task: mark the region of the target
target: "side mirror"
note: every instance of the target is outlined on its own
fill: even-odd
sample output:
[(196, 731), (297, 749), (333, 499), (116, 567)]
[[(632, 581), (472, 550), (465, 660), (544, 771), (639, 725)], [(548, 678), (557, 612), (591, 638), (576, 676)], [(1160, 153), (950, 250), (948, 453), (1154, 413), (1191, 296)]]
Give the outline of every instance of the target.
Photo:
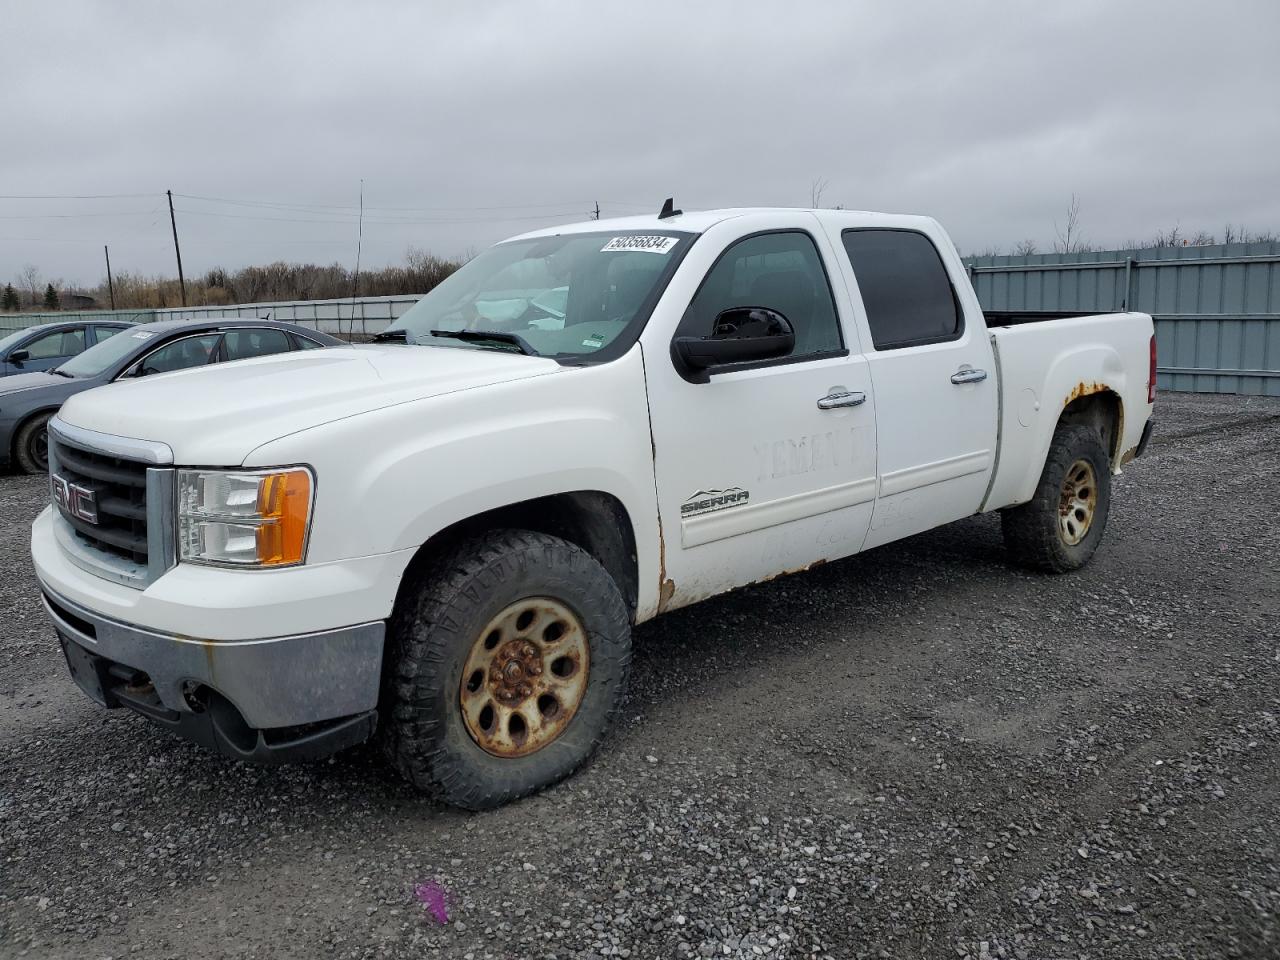
[(12, 352), (8, 355), (7, 360), (15, 364), (20, 364), (30, 359), (30, 354), (28, 350), (24, 349), (20, 349)]
[[(795, 347), (794, 329), (785, 316), (775, 310), (759, 307), (736, 307), (722, 311), (716, 318), (712, 334), (707, 337), (677, 337), (673, 344), (673, 349), (680, 363), (690, 371), (701, 372), (720, 366), (772, 359), (788, 355)], [(707, 376), (703, 372), (699, 382), (705, 382)]]

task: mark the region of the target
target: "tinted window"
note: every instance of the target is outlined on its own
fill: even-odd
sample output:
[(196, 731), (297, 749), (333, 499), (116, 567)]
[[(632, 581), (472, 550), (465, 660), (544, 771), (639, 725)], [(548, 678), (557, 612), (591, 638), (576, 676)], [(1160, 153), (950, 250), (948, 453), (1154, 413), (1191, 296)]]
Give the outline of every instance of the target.
[(691, 303), (680, 329), (683, 335), (704, 336), (711, 334), (717, 314), (734, 307), (766, 307), (782, 313), (795, 328), (796, 346), (792, 356), (806, 356), (842, 350), (842, 341), (830, 286), (813, 240), (804, 232), (780, 232), (745, 238), (732, 245), (713, 266)]
[(299, 349), (305, 350), (322, 348), (328, 346), (300, 335), (294, 335)]
[(224, 358), (229, 361), (267, 355), (289, 351), (291, 346), (288, 336), (284, 331), (273, 329), (235, 329), (226, 331), (224, 339)]
[(852, 265), (867, 315), (874, 346), (877, 350), (955, 339), (962, 331), (959, 313), (948, 275), (935, 247), (927, 237), (917, 232), (888, 230), (851, 230), (843, 233), (842, 240)]
[(209, 359), (219, 340), (221, 334), (214, 333), (195, 337), (189, 337), (176, 341), (160, 348), (144, 358), (140, 375), (148, 375), (190, 368), (208, 363)]

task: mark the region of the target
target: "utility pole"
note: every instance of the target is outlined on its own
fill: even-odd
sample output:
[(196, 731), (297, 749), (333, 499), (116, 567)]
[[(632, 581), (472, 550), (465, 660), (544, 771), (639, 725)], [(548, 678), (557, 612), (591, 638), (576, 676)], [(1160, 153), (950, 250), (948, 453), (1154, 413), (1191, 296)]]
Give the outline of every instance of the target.
[(594, 218), (593, 219), (598, 221), (600, 218), (600, 210), (598, 201), (596, 201), (595, 204)]
[(109, 255), (109, 249), (107, 245), (104, 245), (104, 254), (106, 261), (106, 266), (110, 297), (111, 309), (115, 311), (116, 305), (114, 295), (114, 290)]
[(172, 190), (167, 190), (168, 202), (171, 218), (171, 223), (180, 284), (182, 306), (186, 308), (187, 302), (182, 264), (175, 219), (172, 194)]

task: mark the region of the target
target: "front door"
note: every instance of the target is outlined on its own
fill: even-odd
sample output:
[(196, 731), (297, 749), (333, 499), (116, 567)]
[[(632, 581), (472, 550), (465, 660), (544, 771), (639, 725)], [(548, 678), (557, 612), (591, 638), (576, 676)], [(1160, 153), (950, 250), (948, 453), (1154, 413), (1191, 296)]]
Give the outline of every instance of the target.
[(852, 271), (852, 288), (858, 290), (871, 343), (867, 355), (877, 400), (879, 492), (866, 547), (872, 547), (971, 515), (980, 508), (994, 466), (996, 443), (998, 386), (992, 350), (983, 323), (966, 325), (961, 289), (945, 266), (941, 249), (956, 260), (954, 269), (962, 269), (948, 242), (939, 243), (917, 229), (854, 228), (831, 231), (845, 254), (844, 269)]
[(8, 373), (25, 373), (49, 370), (82, 352), (86, 347), (84, 327), (73, 327), (36, 335), (26, 343), (19, 346), (10, 352), (11, 359), (17, 353), (20, 359), (7, 361)]
[(706, 383), (689, 382), (675, 367), (666, 341), (645, 343), (645, 363), (653, 431), (658, 439), (655, 464), (664, 556), (662, 607), (667, 609), (780, 573), (858, 551), (869, 526), (876, 485), (875, 405), (868, 368), (847, 318), (841, 316), (828, 279), (835, 253), (813, 222), (814, 231), (795, 229), (796, 215), (781, 219), (792, 227), (721, 241), (725, 247), (713, 246), (710, 232), (691, 252), (686, 265), (723, 248), (702, 277), (676, 335), (708, 336), (718, 313), (733, 307), (766, 307), (784, 314), (797, 332), (791, 356), (712, 374)]

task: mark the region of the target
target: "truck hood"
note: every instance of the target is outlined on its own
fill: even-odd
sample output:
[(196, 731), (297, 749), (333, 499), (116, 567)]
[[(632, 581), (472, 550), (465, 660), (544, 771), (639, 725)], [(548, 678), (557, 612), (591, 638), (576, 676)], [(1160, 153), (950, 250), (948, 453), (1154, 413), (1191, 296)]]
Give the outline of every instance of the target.
[(464, 348), (378, 344), (294, 352), (120, 382), (80, 394), (64, 404), (59, 415), (66, 423), (109, 434), (168, 443), (178, 464), (239, 465), (256, 447), (291, 433), (398, 404), (431, 398), (454, 392), (554, 373), (562, 368), (553, 360), (503, 352)]

